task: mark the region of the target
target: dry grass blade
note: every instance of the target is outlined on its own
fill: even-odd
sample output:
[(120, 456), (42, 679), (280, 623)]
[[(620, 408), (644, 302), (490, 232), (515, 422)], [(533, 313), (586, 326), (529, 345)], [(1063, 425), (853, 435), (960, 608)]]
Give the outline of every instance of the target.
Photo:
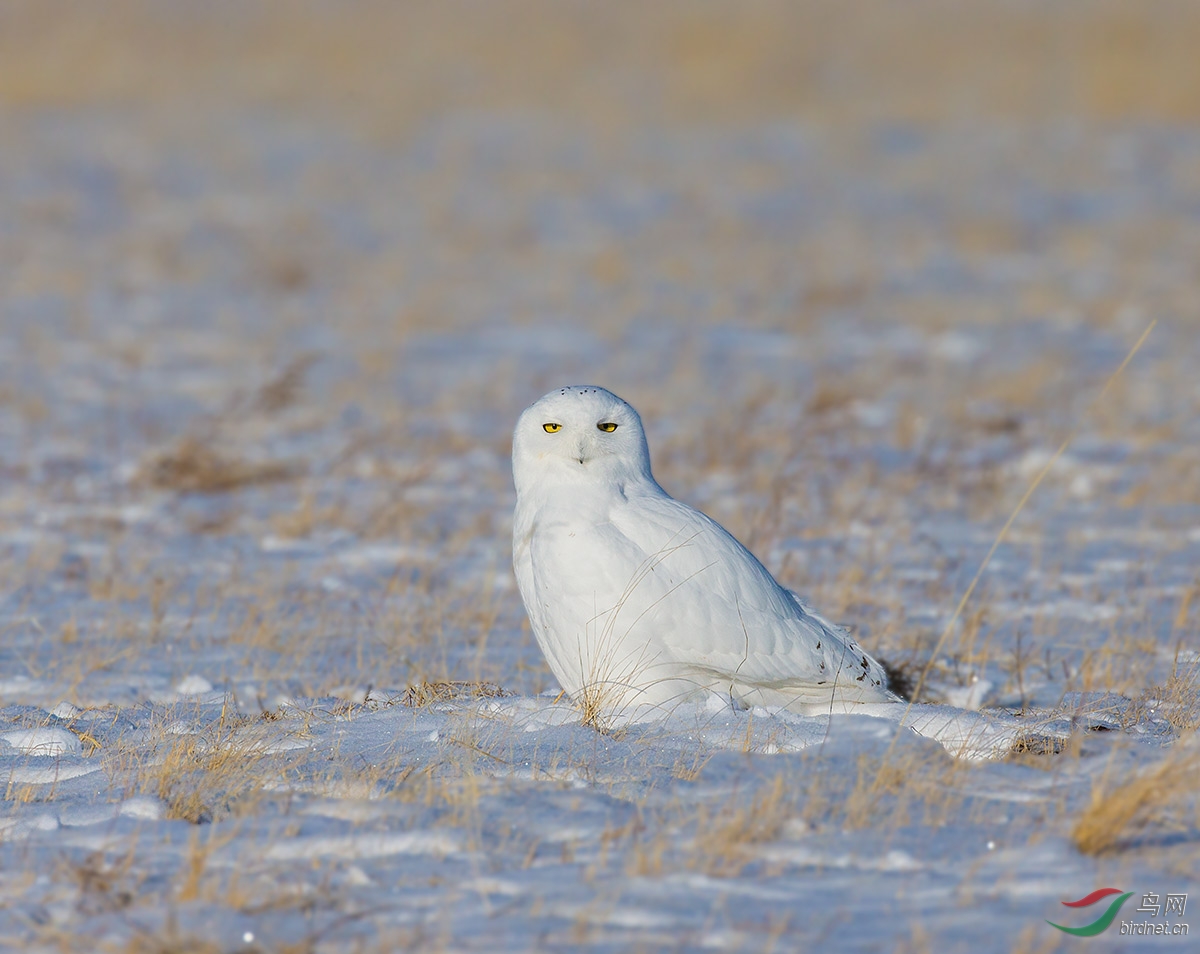
[(408, 687), (402, 698), (403, 704), (411, 708), (419, 708), (435, 703), (508, 696), (510, 694), (500, 686), (485, 682), (459, 681), (431, 681), (423, 680), (419, 683)]
[(207, 739), (195, 736), (179, 737), (168, 746), (160, 762), (147, 773), (147, 785), (167, 804), (167, 817), (198, 823), (212, 821), (233, 813), (239, 804), (261, 792), (272, 775), (266, 764), (269, 756), (260, 739), (239, 740), (230, 735), (219, 734)]
[(1197, 683), (1200, 678), (1200, 661), (1193, 657), (1182, 667), (1178, 655), (1169, 676), (1164, 685), (1151, 692), (1158, 706), (1159, 714), (1169, 722), (1178, 733), (1190, 733), (1200, 729), (1200, 688)]
[(1150, 322), (1117, 368), (1108, 378), (1101, 390), (1085, 411), (1083, 418), (1069, 433), (1035, 476), (996, 537), (942, 632), (913, 690), (914, 698), (919, 695), (942, 646), (946, 643), (965, 607), (1002, 541), (1004, 540), (1017, 517), (1049, 472), (1082, 430), (1084, 422), (1093, 408), (1099, 406), (1157, 325), (1157, 319)]
[(103, 851), (93, 851), (79, 860), (64, 857), (60, 863), (59, 874), (66, 880), (75, 884), (80, 891), (79, 905), (81, 909), (93, 914), (97, 914), (123, 910), (132, 905), (136, 899), (136, 880), (130, 876), (130, 869), (134, 861), (133, 853), (109, 861)]
[(160, 937), (147, 933), (134, 936), (127, 949), (132, 954), (218, 954), (224, 949), (216, 942), (193, 937), (171, 934), (165, 937)]
[(149, 459), (142, 467), (142, 479), (153, 486), (165, 489), (192, 492), (222, 492), (245, 486), (287, 480), (297, 475), (299, 469), (294, 463), (277, 461), (251, 461), (235, 458), (222, 453), (203, 440), (189, 436)]
[(738, 804), (735, 798), (715, 816), (701, 818), (695, 845), (700, 868), (713, 875), (734, 876), (754, 858), (754, 846), (775, 840), (784, 824), (794, 811), (786, 797), (787, 789), (784, 778), (780, 774), (769, 787), (755, 795), (748, 804)]
[(1102, 854), (1129, 847), (1151, 827), (1171, 827), (1173, 812), (1195, 796), (1195, 781), (1200, 770), (1200, 750), (1193, 748), (1185, 750), (1171, 749), (1166, 758), (1148, 770), (1106, 791), (1101, 782), (1093, 790), (1091, 803), (1083, 812), (1072, 830), (1072, 839), (1081, 852), (1093, 855)]
[(254, 409), (267, 413), (275, 413), (295, 403), (301, 396), (308, 370), (317, 359), (317, 354), (305, 354), (289, 362), (278, 375), (260, 388), (254, 399)]

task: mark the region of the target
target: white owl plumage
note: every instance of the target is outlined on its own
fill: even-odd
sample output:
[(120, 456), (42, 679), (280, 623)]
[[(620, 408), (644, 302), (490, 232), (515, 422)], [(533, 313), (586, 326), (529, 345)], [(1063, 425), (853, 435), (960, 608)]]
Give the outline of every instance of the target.
[(522, 413), (514, 431), (513, 466), (517, 495), (513, 541), (515, 574), (537, 641), (559, 683), (595, 724), (609, 725), (646, 720), (695, 695), (719, 694), (740, 706), (775, 706), (806, 714), (852, 711), (867, 703), (897, 703), (899, 698), (888, 690), (884, 670), (846, 632), (815, 613), (797, 595), (782, 587), (750, 552), (713, 519), (668, 495), (652, 476), (647, 442), (639, 415), (628, 403), (601, 387), (573, 386), (552, 391)]

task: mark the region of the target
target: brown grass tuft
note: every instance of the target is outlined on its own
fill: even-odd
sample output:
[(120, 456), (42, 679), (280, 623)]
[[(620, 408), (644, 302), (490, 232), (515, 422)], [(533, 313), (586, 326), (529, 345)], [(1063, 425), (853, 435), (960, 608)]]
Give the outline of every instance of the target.
[(581, 717), (582, 724), (604, 733), (609, 726), (611, 713), (611, 705), (602, 683), (589, 683), (583, 687), (577, 702)]
[(241, 719), (201, 736), (191, 735), (178, 737), (171, 741), (161, 759), (145, 773), (145, 787), (155, 792), (167, 805), (167, 816), (195, 823), (209, 822), (235, 813), (243, 803), (262, 791), (264, 784), (275, 776), (266, 762), (274, 757), (267, 754), (261, 735), (239, 740), (234, 734), (243, 724)]
[(133, 937), (126, 949), (129, 954), (220, 954), (224, 949), (217, 941), (203, 939), (190, 935), (180, 934), (172, 922), (166, 927), (162, 936), (142, 931)]
[(278, 461), (252, 461), (236, 458), (220, 452), (209, 443), (194, 436), (187, 436), (171, 447), (153, 456), (143, 464), (141, 475), (144, 481), (158, 488), (187, 492), (223, 492), (250, 485), (278, 482), (298, 476), (299, 468), (295, 463)]
[(319, 355), (307, 353), (292, 360), (273, 378), (260, 388), (254, 398), (253, 405), (254, 409), (269, 414), (278, 412), (296, 403), (302, 395), (308, 370), (317, 359)]
[(736, 799), (713, 817), (700, 817), (695, 845), (700, 868), (711, 874), (733, 876), (738, 874), (746, 864), (754, 859), (754, 847), (775, 840), (786, 822), (793, 813), (792, 805), (786, 797), (787, 788), (783, 775), (778, 775), (770, 786), (757, 795), (747, 804), (737, 804)]
[(1074, 826), (1071, 836), (1078, 849), (1085, 854), (1096, 855), (1108, 853), (1133, 846), (1140, 836), (1152, 828), (1172, 829), (1180, 827), (1180, 821), (1176, 816), (1185, 802), (1195, 796), (1195, 781), (1200, 770), (1200, 751), (1174, 748), (1157, 765), (1111, 788), (1107, 788), (1102, 779), (1093, 789), (1091, 801)]
[(60, 862), (58, 870), (64, 879), (75, 884), (81, 893), (78, 903), (80, 909), (90, 914), (98, 914), (124, 910), (132, 905), (136, 899), (138, 886), (131, 872), (134, 860), (132, 852), (110, 862), (102, 851), (93, 851), (77, 861), (65, 856)]
[(859, 830), (881, 826), (896, 827), (918, 822), (936, 828), (951, 823), (956, 809), (963, 799), (960, 789), (960, 780), (969, 767), (940, 750), (916, 750), (874, 755), (864, 754), (859, 757), (853, 782), (840, 775), (830, 776), (816, 775), (801, 813), (806, 820), (815, 821), (830, 816), (845, 829)]
[(507, 691), (495, 684), (483, 682), (442, 680), (438, 681), (423, 680), (419, 683), (408, 687), (405, 692), (402, 699), (403, 704), (412, 708), (419, 708), (435, 703), (487, 698), (496, 698), (510, 695)]

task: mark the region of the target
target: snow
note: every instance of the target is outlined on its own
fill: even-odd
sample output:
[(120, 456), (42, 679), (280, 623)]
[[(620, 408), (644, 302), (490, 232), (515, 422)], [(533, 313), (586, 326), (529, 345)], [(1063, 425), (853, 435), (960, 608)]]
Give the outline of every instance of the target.
[(78, 754), (82, 751), (79, 739), (70, 732), (55, 728), (32, 728), (0, 733), (0, 741), (26, 754), (37, 756), (57, 756)]

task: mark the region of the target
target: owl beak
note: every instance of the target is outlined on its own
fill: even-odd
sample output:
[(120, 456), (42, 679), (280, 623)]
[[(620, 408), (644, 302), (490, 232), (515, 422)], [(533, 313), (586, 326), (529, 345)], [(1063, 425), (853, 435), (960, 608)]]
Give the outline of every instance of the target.
[(584, 443), (581, 439), (576, 445), (574, 457), (582, 465), (586, 463), (586, 456)]

